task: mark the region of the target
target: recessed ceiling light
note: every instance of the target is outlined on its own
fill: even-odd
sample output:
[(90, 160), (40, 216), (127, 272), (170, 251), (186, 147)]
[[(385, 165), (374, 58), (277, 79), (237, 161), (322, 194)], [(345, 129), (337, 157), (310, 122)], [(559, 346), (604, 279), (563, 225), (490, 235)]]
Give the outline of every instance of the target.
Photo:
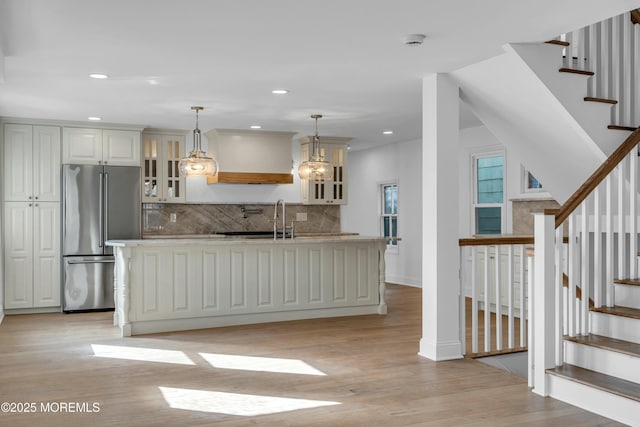
[(89, 74), (89, 77), (96, 79), (105, 79), (109, 78), (109, 75), (102, 73), (93, 73)]
[(287, 94), (289, 91), (285, 89), (275, 89), (271, 91), (273, 92), (271, 93), (276, 94)]
[(92, 116), (88, 117), (88, 120), (93, 121), (100, 121), (101, 119), (101, 117), (95, 116)]
[(351, 150), (351, 145), (347, 145), (347, 150)]
[(251, 125), (250, 128), (253, 129), (261, 129), (261, 126), (259, 125)]
[(388, 135), (394, 134), (393, 133), (393, 131), (391, 130), (387, 130), (383, 131), (383, 134)]

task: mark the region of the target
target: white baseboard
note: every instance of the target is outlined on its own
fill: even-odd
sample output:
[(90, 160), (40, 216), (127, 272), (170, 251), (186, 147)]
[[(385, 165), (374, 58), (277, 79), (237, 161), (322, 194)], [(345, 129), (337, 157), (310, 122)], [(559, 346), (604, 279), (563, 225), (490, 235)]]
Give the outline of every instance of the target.
[(385, 280), (387, 283), (394, 284), (403, 285), (420, 288), (422, 287), (422, 283), (421, 279), (418, 279), (404, 276), (386, 275)]
[(420, 347), (418, 355), (434, 361), (443, 361), (463, 358), (461, 341), (453, 341), (433, 343), (428, 342), (423, 338), (420, 339)]

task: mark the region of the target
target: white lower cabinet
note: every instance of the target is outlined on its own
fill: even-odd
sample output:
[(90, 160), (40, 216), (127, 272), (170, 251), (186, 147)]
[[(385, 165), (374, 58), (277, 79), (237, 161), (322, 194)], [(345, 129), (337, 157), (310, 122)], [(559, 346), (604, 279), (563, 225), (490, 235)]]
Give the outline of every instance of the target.
[(4, 209), (4, 234), (5, 238), (4, 259), (5, 274), (4, 281), (5, 288), (4, 303), (5, 309), (18, 309), (60, 306), (60, 204), (56, 202), (6, 202)]

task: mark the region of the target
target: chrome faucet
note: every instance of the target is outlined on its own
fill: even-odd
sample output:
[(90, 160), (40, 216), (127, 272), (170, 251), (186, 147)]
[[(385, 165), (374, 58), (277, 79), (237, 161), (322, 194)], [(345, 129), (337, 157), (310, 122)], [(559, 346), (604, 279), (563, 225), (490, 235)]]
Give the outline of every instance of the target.
[(278, 209), (278, 205), (281, 204), (282, 208), (282, 234), (283, 234), (282, 238), (284, 241), (286, 233), (285, 206), (285, 201), (282, 199), (278, 199), (275, 204), (274, 209), (274, 220), (273, 218), (274, 227), (273, 231), (274, 235), (274, 240), (278, 239), (277, 238), (277, 227)]

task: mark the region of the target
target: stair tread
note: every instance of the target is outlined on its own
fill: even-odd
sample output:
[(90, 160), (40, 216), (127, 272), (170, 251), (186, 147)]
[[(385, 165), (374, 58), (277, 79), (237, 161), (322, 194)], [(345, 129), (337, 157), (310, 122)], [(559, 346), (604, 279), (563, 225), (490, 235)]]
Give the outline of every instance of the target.
[(627, 398), (640, 402), (640, 384), (579, 367), (577, 366), (565, 363), (564, 365), (551, 369), (546, 370), (547, 373), (553, 375), (572, 380), (585, 385), (589, 386)]
[(559, 69), (559, 72), (563, 72), (570, 73), (585, 75), (591, 76), (594, 75), (594, 72), (590, 71), (576, 69), (568, 68), (564, 68), (564, 67)]
[(545, 42), (545, 43), (550, 44), (552, 44), (564, 46), (569, 46), (570, 44), (569, 42), (558, 40), (550, 40)]
[(636, 127), (625, 126), (613, 125), (608, 125), (608, 129), (613, 130), (619, 130), (634, 131), (638, 128)]
[(640, 357), (640, 344), (604, 336), (593, 334), (589, 334), (587, 335), (580, 335), (573, 337), (565, 336), (564, 339), (568, 341), (612, 351), (629, 355), (631, 356)]
[(593, 102), (597, 102), (611, 104), (616, 104), (619, 102), (616, 100), (602, 98), (590, 97), (584, 97), (584, 101)]
[(640, 319), (640, 309), (630, 308), (632, 307), (617, 306), (609, 307), (591, 308), (590, 311), (619, 316), (631, 318)]
[(616, 284), (620, 284), (636, 286), (640, 286), (640, 278), (636, 278), (632, 279), (614, 279), (614, 283)]

